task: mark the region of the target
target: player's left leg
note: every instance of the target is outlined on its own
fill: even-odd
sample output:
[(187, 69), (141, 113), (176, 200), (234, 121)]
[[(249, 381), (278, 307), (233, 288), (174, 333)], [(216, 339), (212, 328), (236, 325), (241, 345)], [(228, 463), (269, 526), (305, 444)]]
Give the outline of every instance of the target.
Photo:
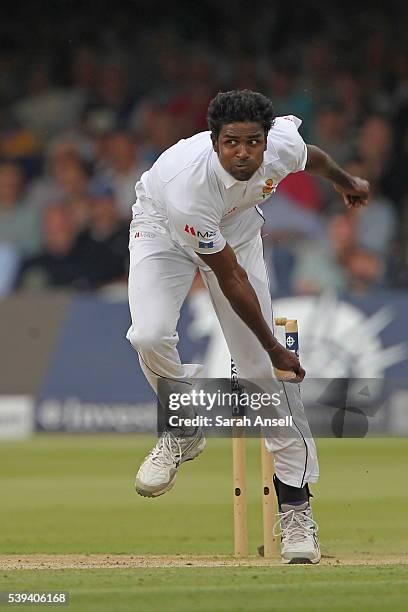
[(273, 480), (278, 502), (278, 520), (274, 527), (274, 536), (281, 535), (281, 553), (282, 563), (291, 564), (319, 563), (321, 557), (320, 548), (317, 537), (318, 527), (314, 520), (309, 500), (310, 496), (308, 484), (301, 488), (292, 487), (280, 481), (275, 474)]
[[(309, 427), (300, 396), (298, 385), (276, 382), (273, 386), (279, 385), (282, 390), (281, 403), (277, 410), (280, 416), (292, 416), (293, 425), (266, 438), (266, 447), (274, 456), (276, 485), (279, 505), (279, 523), (282, 535), (282, 561), (292, 563), (316, 563), (321, 559), (316, 537), (317, 529), (311, 513), (308, 484), (316, 482), (318, 478), (318, 465), (316, 447)], [(213, 304), (230, 351), (236, 365), (239, 378), (255, 380), (266, 389), (274, 377), (270, 359), (253, 333), (234, 311), (222, 292), (214, 274), (208, 268), (202, 270), (202, 275), (210, 292)], [(247, 272), (249, 279), (257, 294), (265, 320), (273, 327), (273, 315), (266, 271), (263, 259), (262, 241), (259, 236), (236, 250), (237, 259)]]

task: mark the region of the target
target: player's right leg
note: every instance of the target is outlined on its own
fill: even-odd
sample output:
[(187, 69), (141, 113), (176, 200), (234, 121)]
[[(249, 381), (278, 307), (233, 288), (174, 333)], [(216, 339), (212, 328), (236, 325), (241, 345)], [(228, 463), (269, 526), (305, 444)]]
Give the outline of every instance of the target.
[(157, 443), (144, 460), (140, 467), (136, 476), (135, 484), (136, 492), (145, 497), (157, 497), (165, 493), (173, 487), (177, 474), (178, 470), (182, 463), (195, 459), (204, 449), (206, 443), (201, 428), (197, 427), (191, 435), (187, 435), (183, 434), (179, 435), (169, 430), (165, 430), (160, 437)]
[(186, 254), (172, 242), (167, 232), (160, 232), (148, 225), (143, 224), (140, 229), (132, 230), (130, 240), (130, 262), (128, 291), (132, 324), (127, 333), (127, 338), (138, 353), (141, 367), (153, 390), (157, 392), (158, 382), (161, 378), (175, 380), (197, 377), (203, 368), (200, 364), (182, 364), (177, 348), (179, 338), (176, 329), (181, 307), (188, 293), (196, 273), (197, 266)]
[[(132, 324), (126, 336), (138, 353), (142, 369), (155, 392), (157, 392), (159, 379), (177, 380), (181, 386), (185, 385), (187, 392), (191, 386), (189, 379), (200, 376), (202, 366), (198, 364), (182, 364), (177, 350), (178, 336), (176, 329), (181, 306), (190, 288), (196, 272), (196, 264), (180, 249), (171, 240), (167, 233), (159, 227), (144, 224), (131, 231), (130, 245), (129, 298)], [(138, 472), (135, 485), (137, 492), (144, 496), (155, 497), (164, 493), (172, 487), (179, 467), (183, 462), (194, 459), (204, 448), (206, 442), (199, 428), (186, 434), (182, 431), (165, 431), (155, 446), (143, 462)]]

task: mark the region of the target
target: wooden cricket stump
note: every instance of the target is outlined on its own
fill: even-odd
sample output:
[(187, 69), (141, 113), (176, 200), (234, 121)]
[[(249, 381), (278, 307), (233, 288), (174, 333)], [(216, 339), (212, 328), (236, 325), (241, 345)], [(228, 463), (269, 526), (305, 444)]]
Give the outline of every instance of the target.
[[(247, 558), (249, 553), (247, 503), (246, 470), (245, 428), (237, 426), (232, 428), (233, 470), (234, 529), (234, 555), (238, 558)], [(264, 437), (260, 437), (261, 449), (262, 504), (263, 530), (263, 545), (258, 546), (258, 553), (266, 558), (276, 558), (279, 554), (278, 540), (273, 536), (273, 528), (277, 511), (277, 502), (274, 491), (273, 480), (274, 468), (272, 454), (267, 451)], [(285, 326), (285, 340), (286, 348), (298, 354), (298, 320), (281, 317), (274, 320), (276, 326)], [(231, 362), (231, 391), (239, 391), (239, 386), (236, 368), (232, 359)], [(296, 377), (295, 373), (281, 370), (274, 368), (275, 375), (280, 380), (289, 381)], [(239, 418), (242, 414), (238, 410), (235, 415)]]
[(238, 558), (244, 558), (248, 557), (248, 532), (247, 509), (246, 465), (246, 456), (244, 431), (237, 431), (244, 428), (235, 428), (233, 432), (233, 438), (232, 442), (233, 448), (233, 476), (234, 522), (234, 555)]
[[(247, 501), (246, 472), (246, 440), (244, 436), (244, 428), (235, 428), (233, 432), (233, 489), (234, 511), (234, 556), (238, 558), (247, 558), (249, 554)], [(274, 493), (273, 480), (273, 455), (266, 450), (264, 437), (260, 438), (262, 489), (263, 544), (257, 548), (259, 554), (266, 558), (274, 558), (278, 556), (278, 544), (273, 535), (273, 526), (276, 519), (277, 505)]]
[(273, 458), (272, 454), (268, 452), (265, 446), (265, 439), (261, 436), (261, 464), (262, 486), (262, 505), (263, 527), (263, 545), (258, 547), (258, 553), (265, 558), (272, 558), (277, 557), (279, 553), (278, 548), (278, 543), (276, 539), (273, 535), (273, 526), (276, 521), (277, 507), (277, 503), (274, 491), (273, 480), (274, 469), (273, 462)]
[[(234, 425), (232, 429), (233, 471), (233, 489), (234, 511), (234, 553), (237, 558), (246, 558), (248, 555), (248, 536), (247, 503), (246, 470), (245, 428), (240, 426)], [(231, 392), (239, 394), (241, 389), (238, 380), (236, 366), (231, 358)], [(244, 415), (244, 412), (239, 404), (233, 406), (232, 415), (238, 419)]]
[[(298, 323), (296, 319), (289, 319), (285, 317), (274, 318), (274, 322), (276, 326), (284, 326), (285, 330), (285, 340), (286, 348), (294, 352), (298, 355)], [(274, 372), (276, 377), (280, 380), (285, 381), (290, 381), (296, 378), (296, 374), (292, 371), (286, 371), (274, 368)]]

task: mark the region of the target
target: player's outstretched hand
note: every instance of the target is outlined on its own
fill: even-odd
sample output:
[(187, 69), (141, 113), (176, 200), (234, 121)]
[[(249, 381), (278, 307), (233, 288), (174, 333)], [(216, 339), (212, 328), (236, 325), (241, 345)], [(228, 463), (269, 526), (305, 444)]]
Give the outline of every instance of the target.
[(368, 181), (359, 177), (351, 176), (351, 187), (345, 188), (334, 183), (334, 187), (343, 197), (346, 207), (351, 208), (359, 208), (367, 205), (370, 186)]
[(268, 351), (272, 364), (276, 369), (286, 371), (293, 371), (297, 376), (287, 381), (290, 382), (299, 383), (303, 381), (306, 373), (304, 369), (300, 364), (299, 359), (295, 353), (287, 349), (278, 342), (273, 349)]

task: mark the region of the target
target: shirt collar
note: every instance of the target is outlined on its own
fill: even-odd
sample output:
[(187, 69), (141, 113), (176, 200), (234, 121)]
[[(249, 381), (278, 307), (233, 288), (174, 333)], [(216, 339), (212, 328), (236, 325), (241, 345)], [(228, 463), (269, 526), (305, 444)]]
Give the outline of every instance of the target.
[[(224, 169), (219, 160), (217, 153), (214, 151), (212, 151), (212, 165), (216, 175), (222, 182), (227, 190), (237, 183), (243, 184), (243, 182), (236, 179)], [(267, 149), (264, 154), (264, 159), (262, 164), (257, 172), (265, 173), (265, 166), (269, 165), (275, 161), (279, 160), (279, 156), (277, 152), (275, 147), (271, 141), (268, 141), (268, 145)]]
[(212, 151), (212, 164), (214, 171), (216, 175), (221, 181), (224, 185), (226, 189), (231, 188), (234, 184), (241, 182), (236, 179), (224, 169), (219, 160), (217, 153), (214, 151)]

